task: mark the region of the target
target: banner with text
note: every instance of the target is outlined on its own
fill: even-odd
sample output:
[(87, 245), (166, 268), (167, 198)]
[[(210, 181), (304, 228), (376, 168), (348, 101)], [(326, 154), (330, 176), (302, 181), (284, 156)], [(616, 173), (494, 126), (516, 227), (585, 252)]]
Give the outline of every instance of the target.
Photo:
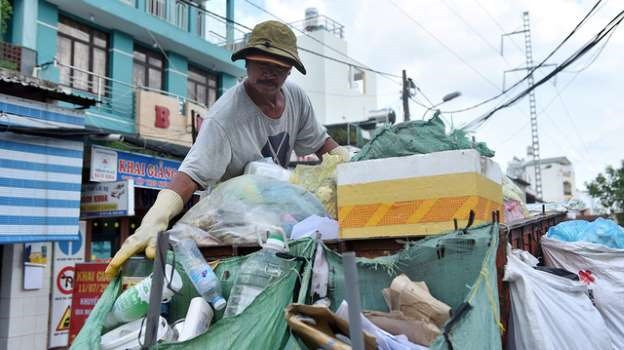
[(98, 182), (105, 178), (109, 181), (116, 181), (133, 180), (135, 187), (159, 189), (167, 188), (172, 177), (176, 174), (181, 162), (176, 160), (157, 157), (131, 152), (127, 152), (105, 147), (93, 145), (91, 151), (91, 165), (90, 180)]
[(110, 278), (106, 277), (104, 272), (108, 264), (106, 263), (83, 263), (75, 265), (73, 291), (72, 296), (69, 335), (69, 343), (71, 343), (77, 335), (106, 287), (110, 283)]
[(134, 216), (134, 180), (125, 180), (127, 181), (107, 182), (87, 184), (82, 185), (82, 189), (80, 209), (80, 215), (82, 219), (129, 216)]

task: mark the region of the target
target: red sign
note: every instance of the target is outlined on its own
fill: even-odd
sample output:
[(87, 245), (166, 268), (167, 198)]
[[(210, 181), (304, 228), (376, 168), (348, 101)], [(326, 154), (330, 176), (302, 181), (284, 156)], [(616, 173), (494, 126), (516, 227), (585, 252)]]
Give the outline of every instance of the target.
[(63, 294), (72, 294), (72, 291), (74, 279), (74, 266), (64, 266), (59, 272), (56, 279), (57, 289)]
[(75, 265), (71, 311), (69, 335), (69, 343), (71, 344), (79, 332), (104, 290), (108, 286), (110, 279), (103, 274), (108, 263), (82, 263)]

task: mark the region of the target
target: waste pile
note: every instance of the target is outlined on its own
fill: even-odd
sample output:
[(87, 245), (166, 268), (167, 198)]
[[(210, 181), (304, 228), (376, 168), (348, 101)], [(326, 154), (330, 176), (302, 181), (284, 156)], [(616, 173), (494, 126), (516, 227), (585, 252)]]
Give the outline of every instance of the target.
[(591, 222), (581, 220), (567, 221), (552, 227), (541, 241), (545, 264), (547, 266), (564, 269), (578, 275), (581, 282), (587, 286), (594, 305), (604, 320), (612, 342), (614, 350), (624, 348), (624, 229), (611, 220), (599, 218)]
[[(148, 303), (153, 277), (164, 275), (156, 349), (305, 349), (325, 346), (334, 349), (350, 349), (352, 344), (346, 290), (357, 287), (361, 296), (361, 314), (354, 311), (362, 323), (365, 349), (501, 349), (501, 327), (495, 264), (500, 228), (491, 213), (503, 209), (502, 172), (490, 158), (494, 153), (483, 144), (472, 141), (460, 131), (447, 133), (439, 116), (427, 122), (410, 122), (381, 130), (362, 151), (354, 163), (344, 164), (328, 155), (319, 166), (299, 166), (292, 172), (262, 161), (249, 163), (245, 174), (219, 184), (175, 223), (169, 233), (171, 246), (164, 258), (164, 271), (153, 274), (134, 273), (127, 267), (107, 287), (72, 345), (72, 349), (138, 349), (145, 343)], [(403, 249), (391, 255), (356, 259), (357, 286), (346, 285), (342, 256), (317, 238), (344, 238), (403, 237), (417, 235), (428, 236), (422, 239), (402, 241)], [(261, 249), (248, 255), (208, 262), (200, 250), (201, 246), (255, 244)], [(371, 199), (385, 199), (379, 203), (366, 202)]]
[(520, 188), (507, 176), (503, 176), (503, 188), (504, 210), (504, 219), (506, 224), (514, 221), (523, 219), (529, 216), (529, 211), (525, 202), (524, 194)]
[(416, 120), (385, 127), (376, 133), (370, 141), (362, 147), (361, 151), (353, 157), (351, 161), (357, 161), (431, 153), (452, 150), (475, 149), (484, 157), (494, 157), (494, 151), (488, 148), (485, 143), (471, 141), (462, 130), (457, 129), (447, 133), (445, 129), (445, 125), (437, 112), (429, 121)]
[(209, 195), (201, 200), (188, 211), (173, 227), (170, 231), (172, 236), (180, 238), (192, 238), (201, 246), (231, 244), (257, 243), (259, 238), (266, 240), (266, 232), (283, 231), (289, 237), (294, 225), (312, 215), (325, 216), (326, 213), (322, 205), (314, 195), (303, 188), (274, 178), (257, 175), (242, 175), (219, 184)]
[(624, 229), (611, 220), (599, 218), (592, 222), (581, 220), (564, 221), (550, 228), (540, 240), (543, 262), (528, 252), (508, 247), (504, 278), (509, 283), (511, 303), (507, 349), (624, 349), (624, 306), (622, 302), (624, 294), (624, 251), (623, 247)]

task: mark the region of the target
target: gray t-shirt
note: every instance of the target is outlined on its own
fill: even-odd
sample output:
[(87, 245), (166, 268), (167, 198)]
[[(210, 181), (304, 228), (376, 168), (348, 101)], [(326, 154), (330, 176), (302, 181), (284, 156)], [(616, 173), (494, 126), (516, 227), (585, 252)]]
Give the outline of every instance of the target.
[(285, 98), (285, 110), (279, 119), (270, 119), (257, 107), (245, 91), (244, 84), (240, 83), (223, 94), (209, 110), (205, 117), (195, 143), (180, 166), (179, 171), (186, 173), (203, 188), (213, 184), (242, 174), (247, 163), (269, 157), (284, 167), (288, 164), (292, 151), (301, 156), (313, 153), (320, 149), (328, 137), (325, 129), (317, 121), (309, 99), (302, 89), (294, 84), (286, 82), (282, 88)]

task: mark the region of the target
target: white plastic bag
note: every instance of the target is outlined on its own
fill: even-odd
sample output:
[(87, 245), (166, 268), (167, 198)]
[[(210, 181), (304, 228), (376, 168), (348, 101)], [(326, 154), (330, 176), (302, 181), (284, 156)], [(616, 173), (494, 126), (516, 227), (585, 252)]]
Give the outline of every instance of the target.
[(536, 270), (517, 256), (517, 252), (508, 255), (508, 261), (505, 268), (504, 281), (509, 282), (511, 301), (511, 314), (507, 349), (545, 350), (574, 349), (582, 350), (591, 349), (596, 350), (611, 349), (611, 344), (604, 320), (598, 311), (592, 304), (587, 294), (587, 287), (581, 283), (545, 272)]
[(624, 249), (611, 248), (601, 245), (583, 242), (566, 242), (546, 237), (542, 237), (541, 243), (546, 265), (565, 269), (578, 274), (581, 279), (592, 291), (595, 304), (604, 319), (612, 341), (614, 349), (624, 349)]
[[(364, 315), (360, 314), (362, 323), (362, 330), (374, 336), (376, 339), (378, 349), (383, 350), (424, 350), (428, 348), (417, 344), (415, 344), (410, 342), (405, 335), (400, 335), (396, 336), (389, 333), (378, 327), (366, 318)], [(349, 322), (348, 304), (344, 299), (336, 312), (337, 316)]]
[(320, 202), (313, 194), (298, 186), (272, 178), (258, 175), (242, 175), (221, 183), (206, 197), (193, 206), (173, 227), (169, 232), (172, 236), (180, 238), (191, 237), (201, 246), (208, 245), (257, 243), (259, 237), (266, 240), (266, 232), (284, 232), (289, 239), (294, 225), (312, 215), (325, 216), (325, 212)]

